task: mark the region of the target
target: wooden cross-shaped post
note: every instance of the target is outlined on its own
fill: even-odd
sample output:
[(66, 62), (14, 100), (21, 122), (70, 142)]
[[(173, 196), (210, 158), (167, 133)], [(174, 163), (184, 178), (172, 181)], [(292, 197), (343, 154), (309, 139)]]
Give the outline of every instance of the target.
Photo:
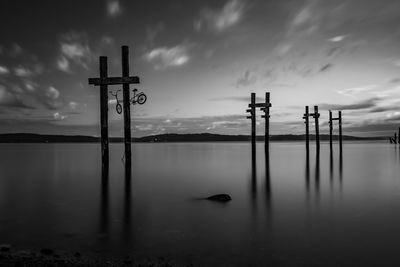
[(131, 160), (131, 132), (130, 109), (130, 91), (129, 84), (136, 84), (140, 83), (139, 77), (135, 76), (129, 76), (129, 46), (122, 46), (122, 77), (108, 77), (107, 70), (107, 57), (100, 57), (100, 78), (89, 78), (89, 84), (100, 86), (100, 99), (101, 133), (102, 155), (102, 160), (103, 164), (108, 163), (109, 157), (108, 126), (108, 94), (107, 90), (109, 85), (123, 85), (123, 99), (124, 121), (124, 132), (125, 154), (125, 159), (130, 162)]
[(305, 106), (305, 113), (303, 115), (303, 119), (305, 119), (306, 135), (305, 133), (306, 145), (306, 151), (308, 157), (309, 151), (309, 119), (310, 115), (309, 110), (309, 106)]
[(269, 150), (269, 128), (270, 109), (272, 106), (270, 102), (270, 92), (266, 92), (265, 99), (264, 107), (261, 108), (262, 111), (264, 111), (264, 115), (260, 116), (265, 119), (265, 151), (268, 152)]
[(320, 114), (318, 112), (318, 106), (314, 106), (314, 113), (310, 114), (315, 120), (315, 130), (316, 148), (317, 152), (319, 152), (320, 148), (319, 130), (319, 120)]
[(256, 108), (255, 102), (256, 98), (256, 94), (255, 93), (251, 93), (251, 104), (249, 104), (250, 109), (247, 109), (246, 112), (250, 112), (250, 116), (248, 116), (245, 118), (251, 119), (251, 139), (252, 149), (252, 153), (255, 153), (256, 132), (256, 112), (255, 108)]
[(330, 128), (330, 133), (331, 151), (332, 153), (332, 134), (333, 122), (334, 120), (338, 120), (339, 124), (339, 148), (341, 154), (342, 152), (342, 138), (343, 140), (342, 133), (342, 118), (341, 111), (338, 111), (338, 117), (334, 118), (332, 117), (332, 113), (333, 112), (329, 111), (330, 112), (329, 116), (330, 122), (329, 120)]

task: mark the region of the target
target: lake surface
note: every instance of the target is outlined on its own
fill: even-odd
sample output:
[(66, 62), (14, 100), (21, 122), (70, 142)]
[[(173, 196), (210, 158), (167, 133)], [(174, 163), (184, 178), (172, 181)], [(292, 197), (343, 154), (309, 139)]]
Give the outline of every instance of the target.
[[(256, 160), (253, 165), (249, 143), (179, 143), (133, 144), (132, 175), (127, 180), (123, 159), (123, 144), (111, 144), (109, 178), (101, 174), (100, 144), (0, 144), (0, 243), (7, 243), (20, 248), (37, 248), (48, 247), (59, 250), (114, 257), (133, 255), (139, 259), (162, 257), (183, 264), (192, 263), (196, 266), (262, 266), (268, 264), (275, 266), (400, 266), (400, 148), (386, 143), (345, 142), (341, 161), (336, 143), (331, 157), (328, 143), (322, 143), (319, 160), (312, 145), (308, 163), (303, 142), (271, 143), (268, 169), (263, 144), (258, 142)], [(234, 200), (224, 204), (195, 199), (219, 193), (229, 193)]]

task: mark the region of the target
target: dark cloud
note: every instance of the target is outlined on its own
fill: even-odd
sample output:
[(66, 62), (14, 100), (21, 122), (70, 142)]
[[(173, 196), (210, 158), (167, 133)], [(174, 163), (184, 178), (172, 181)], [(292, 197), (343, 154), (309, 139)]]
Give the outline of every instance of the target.
[(369, 99), (358, 102), (351, 104), (344, 105), (342, 104), (321, 104), (317, 105), (322, 109), (337, 110), (355, 110), (372, 108), (376, 107), (377, 101), (378, 103), (379, 98), (374, 97), (374, 98)]
[(329, 70), (333, 67), (333, 64), (329, 63), (327, 64), (326, 64), (320, 68), (319, 72), (325, 72)]
[(389, 83), (393, 84), (400, 83), (400, 78), (394, 78), (390, 80)]

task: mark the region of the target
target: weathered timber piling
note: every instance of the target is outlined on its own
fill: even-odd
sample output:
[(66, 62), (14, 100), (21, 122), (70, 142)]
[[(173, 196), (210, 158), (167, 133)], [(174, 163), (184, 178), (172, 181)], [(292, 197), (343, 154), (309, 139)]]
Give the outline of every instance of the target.
[(339, 146), (341, 152), (342, 150), (342, 139), (343, 141), (342, 132), (342, 116), (341, 111), (338, 111), (338, 117), (334, 118), (332, 117), (332, 113), (329, 109), (329, 118), (330, 136), (330, 150), (332, 153), (333, 149), (332, 141), (333, 139), (333, 122), (334, 120), (338, 120), (339, 128)]
[(305, 128), (306, 132), (305, 136), (306, 142), (306, 149), (307, 157), (309, 154), (309, 115), (310, 117), (309, 111), (309, 107), (307, 106), (305, 106), (305, 112), (303, 116), (303, 119), (305, 119)]
[[(131, 162), (131, 127), (130, 104), (130, 87), (129, 83), (123, 83), (123, 104), (124, 126), (124, 134), (125, 154), (125, 158), (126, 162)], [(122, 78), (129, 78), (129, 46), (122, 46)]]
[[(102, 164), (102, 168), (108, 172), (109, 158), (109, 149), (108, 126), (108, 94), (107, 85), (100, 85), (100, 114), (101, 120), (100, 118), (101, 124), (101, 144)], [(107, 78), (108, 74), (107, 57), (102, 56), (99, 60), (100, 62), (100, 78), (102, 79)]]
[(271, 105), (272, 106), (270, 102), (270, 93), (268, 92), (266, 92), (265, 97), (265, 102), (264, 107), (261, 108), (262, 111), (264, 111), (264, 115), (260, 116), (265, 119), (265, 151), (269, 151), (269, 141), (270, 143), (269, 136), (270, 136), (269, 129), (270, 110)]
[(255, 152), (256, 136), (256, 111), (255, 107), (256, 99), (256, 95), (257, 94), (253, 93), (251, 95), (251, 112), (252, 116), (251, 121), (251, 139), (253, 151)]
[(314, 113), (312, 114), (315, 120), (315, 132), (316, 148), (316, 149), (318, 153), (320, 149), (320, 145), (319, 130), (319, 118), (320, 114), (318, 112), (318, 106), (314, 106)]

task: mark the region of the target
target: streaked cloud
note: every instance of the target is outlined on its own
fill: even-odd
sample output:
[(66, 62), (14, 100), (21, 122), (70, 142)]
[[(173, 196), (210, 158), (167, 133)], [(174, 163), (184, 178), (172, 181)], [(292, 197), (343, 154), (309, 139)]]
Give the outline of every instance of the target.
[(257, 81), (257, 77), (254, 73), (249, 70), (246, 70), (242, 77), (238, 78), (235, 84), (235, 85), (237, 88), (242, 87), (247, 87), (256, 83)]
[(317, 31), (320, 26), (320, 12), (316, 12), (317, 1), (313, 0), (308, 0), (300, 9), (295, 12), (289, 24), (288, 35), (293, 35), (294, 33), (310, 35)]
[(107, 3), (107, 13), (110, 17), (114, 18), (118, 16), (122, 13), (122, 8), (119, 0), (107, 0), (106, 5)]
[(60, 96), (61, 96), (60, 91), (54, 87), (52, 86), (51, 86), (47, 88), (48, 89), (44, 92), (44, 96), (42, 100), (42, 104), (49, 109), (54, 110), (56, 110), (64, 106), (65, 102)]
[(354, 97), (354, 96), (363, 92), (367, 92), (368, 91), (373, 90), (379, 86), (375, 84), (369, 84), (371, 85), (366, 85), (361, 87), (347, 88), (342, 90), (338, 90), (337, 92), (345, 96), (350, 96)]
[(72, 110), (76, 110), (78, 106), (78, 103), (73, 101), (70, 101), (68, 104), (69, 108)]
[(57, 66), (59, 70), (66, 71), (70, 71), (70, 62), (71, 62), (84, 68), (87, 69), (90, 67), (88, 66), (92, 59), (92, 52), (89, 46), (88, 36), (84, 33), (73, 31), (61, 35), (60, 39), (59, 48), (60, 54), (57, 60)]
[(50, 86), (47, 91), (46, 94), (47, 97), (51, 99), (55, 99), (54, 100), (58, 98), (59, 98), (60, 94), (60, 92), (55, 88), (51, 86)]
[(11, 89), (6, 87), (5, 85), (0, 84), (0, 107), (17, 108), (29, 109), (33, 109), (33, 107), (25, 103), (21, 94), (20, 90), (15, 90), (16, 88)]
[(147, 41), (151, 44), (153, 44), (157, 36), (165, 29), (165, 25), (161, 22), (157, 24), (156, 25), (147, 27), (146, 32), (146, 37)]
[(34, 65), (29, 67), (20, 65), (14, 68), (14, 74), (19, 77), (24, 77), (22, 78), (30, 77), (35, 75), (39, 75), (43, 73), (43, 66), (40, 64), (36, 64)]
[(221, 9), (215, 10), (207, 8), (202, 11), (199, 19), (194, 22), (194, 26), (195, 30), (199, 31), (205, 28), (210, 31), (217, 33), (219, 33), (239, 23), (243, 16), (245, 11), (245, 5), (244, 1), (238, 0), (228, 0), (225, 4)]
[(70, 70), (70, 66), (69, 62), (66, 57), (62, 56), (58, 59), (57, 60), (57, 65), (58, 69), (65, 72), (69, 72)]
[(9, 73), (9, 69), (5, 66), (0, 65), (0, 75), (8, 74)]
[(65, 119), (68, 117), (65, 115), (63, 115), (58, 112), (56, 112), (53, 114), (54, 120), (60, 121)]
[(166, 47), (162, 47), (156, 48), (152, 50), (144, 55), (145, 60), (153, 64), (156, 69), (164, 69), (170, 67), (176, 67), (181, 66), (187, 63), (190, 59), (188, 52), (188, 47), (181, 45), (173, 47), (170, 48)]
[(38, 84), (30, 80), (26, 80), (24, 84), (27, 91), (28, 90), (30, 92), (31, 92), (35, 91), (37, 86), (38, 86)]
[(347, 36), (348, 35), (340, 35), (338, 36), (333, 37), (327, 40), (331, 41), (329, 42), (340, 42), (344, 40)]

